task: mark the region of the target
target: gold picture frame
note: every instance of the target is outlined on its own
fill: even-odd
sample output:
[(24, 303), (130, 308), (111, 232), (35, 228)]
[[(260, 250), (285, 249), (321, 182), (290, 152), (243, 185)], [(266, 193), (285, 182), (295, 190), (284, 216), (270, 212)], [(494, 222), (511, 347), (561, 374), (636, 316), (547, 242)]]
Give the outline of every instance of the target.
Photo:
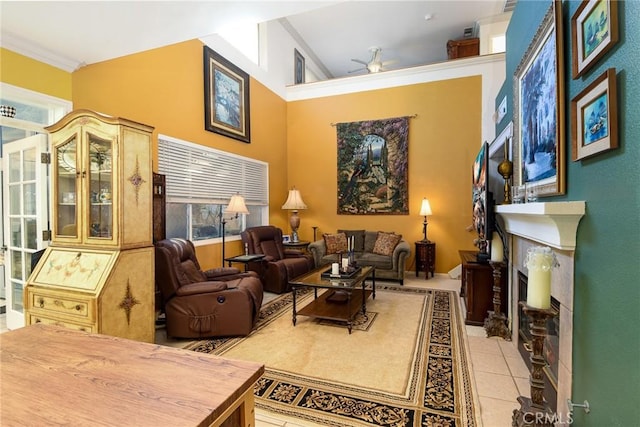
[(616, 74), (615, 68), (609, 68), (590, 84), (571, 101), (572, 160), (577, 161), (618, 147), (617, 110), (617, 97)]
[(565, 137), (564, 78), (561, 5), (560, 0), (554, 0), (545, 16), (514, 74), (514, 90), (513, 185), (524, 185), (535, 190), (539, 197), (565, 194)]
[(574, 14), (571, 20), (572, 64), (572, 75), (575, 80), (587, 71), (607, 52), (618, 42), (618, 0), (584, 0)]
[(249, 75), (217, 53), (208, 47), (204, 45), (204, 79), (205, 101), (205, 129), (247, 143), (251, 143), (250, 134), (249, 76)]

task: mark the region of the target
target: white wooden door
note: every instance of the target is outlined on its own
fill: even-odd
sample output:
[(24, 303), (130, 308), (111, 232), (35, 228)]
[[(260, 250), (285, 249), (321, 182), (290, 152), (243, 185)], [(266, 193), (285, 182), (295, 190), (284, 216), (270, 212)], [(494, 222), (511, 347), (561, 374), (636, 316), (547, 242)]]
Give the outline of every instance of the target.
[(40, 134), (4, 144), (2, 160), (3, 179), (2, 190), (5, 251), (4, 257), (5, 273), (7, 324), (8, 329), (20, 328), (25, 324), (23, 300), (23, 290), (31, 271), (31, 259), (33, 253), (48, 246), (48, 241), (43, 240), (43, 231), (48, 229), (48, 164), (41, 162), (41, 153), (47, 151), (48, 142), (47, 135)]

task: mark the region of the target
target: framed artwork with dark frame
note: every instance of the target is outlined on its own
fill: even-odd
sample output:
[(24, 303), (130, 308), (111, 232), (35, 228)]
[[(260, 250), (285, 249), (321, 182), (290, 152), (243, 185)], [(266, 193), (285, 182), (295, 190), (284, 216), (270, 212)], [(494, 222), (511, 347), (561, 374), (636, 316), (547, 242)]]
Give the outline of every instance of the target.
[(294, 84), (300, 84), (305, 83), (305, 59), (302, 55), (298, 50), (294, 48)]
[(246, 143), (250, 143), (249, 75), (217, 53), (208, 47), (204, 45), (204, 79), (205, 101), (205, 129)]
[(571, 101), (572, 151), (572, 160), (577, 161), (618, 147), (616, 69), (610, 68), (597, 78)]
[(562, 24), (560, 1), (554, 0), (551, 5), (514, 74), (514, 122), (513, 179), (514, 185), (524, 185), (535, 190), (539, 197), (565, 194), (564, 98)]
[(574, 79), (583, 74), (617, 43), (618, 39), (618, 0), (584, 0), (578, 8), (571, 19), (572, 61), (572, 75)]

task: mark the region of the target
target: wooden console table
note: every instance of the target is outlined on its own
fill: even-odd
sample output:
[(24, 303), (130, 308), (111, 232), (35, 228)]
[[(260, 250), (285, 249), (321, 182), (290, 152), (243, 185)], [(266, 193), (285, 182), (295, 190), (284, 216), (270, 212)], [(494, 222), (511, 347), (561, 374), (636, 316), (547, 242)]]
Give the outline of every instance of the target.
[(126, 425), (255, 426), (253, 391), (254, 384), (264, 372), (264, 365), (252, 362), (238, 361), (190, 351), (102, 335), (86, 333), (56, 326), (37, 324), (0, 334), (1, 379), (3, 392), (0, 418), (4, 426), (35, 425)]

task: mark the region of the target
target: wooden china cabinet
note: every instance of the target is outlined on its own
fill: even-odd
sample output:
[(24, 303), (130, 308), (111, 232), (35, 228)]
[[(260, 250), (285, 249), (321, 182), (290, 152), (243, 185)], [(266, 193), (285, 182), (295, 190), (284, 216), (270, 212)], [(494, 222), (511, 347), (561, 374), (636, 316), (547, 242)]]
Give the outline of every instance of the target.
[(151, 145), (152, 127), (124, 119), (106, 116), (85, 110), (71, 112), (57, 123), (46, 128), (51, 133), (52, 207), (52, 228), (51, 243), (30, 277), (25, 288), (25, 306), (26, 324), (45, 323), (153, 343), (155, 337), (154, 288), (154, 253), (152, 237), (152, 188)]

